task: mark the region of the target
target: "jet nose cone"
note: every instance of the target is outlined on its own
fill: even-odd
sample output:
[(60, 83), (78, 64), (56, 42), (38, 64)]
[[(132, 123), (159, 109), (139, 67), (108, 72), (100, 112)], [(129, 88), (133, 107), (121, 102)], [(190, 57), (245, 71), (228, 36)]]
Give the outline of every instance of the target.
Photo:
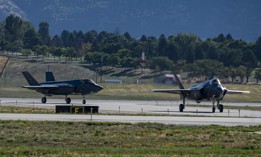
[(217, 86), (216, 91), (217, 89), (217, 95), (221, 96), (222, 95), (223, 95), (224, 88), (221, 86)]
[(102, 86), (98, 85), (96, 85), (96, 89), (95, 92), (98, 92), (102, 90), (104, 88)]

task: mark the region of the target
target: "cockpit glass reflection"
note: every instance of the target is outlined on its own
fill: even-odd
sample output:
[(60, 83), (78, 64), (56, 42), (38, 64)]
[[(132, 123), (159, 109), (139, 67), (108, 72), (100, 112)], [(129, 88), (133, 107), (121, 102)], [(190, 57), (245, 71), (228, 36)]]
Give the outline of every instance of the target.
[(215, 85), (216, 86), (221, 84), (219, 80), (215, 78), (211, 80), (210, 83), (211, 85)]
[(96, 84), (93, 80), (89, 79), (86, 79), (82, 80), (85, 84)]

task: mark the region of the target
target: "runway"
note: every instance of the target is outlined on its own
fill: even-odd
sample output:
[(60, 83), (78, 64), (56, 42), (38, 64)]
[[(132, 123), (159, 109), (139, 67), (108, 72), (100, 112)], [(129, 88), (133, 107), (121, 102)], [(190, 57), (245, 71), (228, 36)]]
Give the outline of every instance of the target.
[[(211, 112), (211, 103), (202, 103), (210, 106), (209, 107), (187, 106), (182, 114), (180, 113), (178, 108), (180, 101), (138, 101), (116, 100), (87, 100), (87, 105), (94, 105), (99, 106), (99, 112), (104, 115), (93, 115), (92, 121), (107, 122), (127, 122), (132, 123), (145, 122), (170, 124), (183, 125), (220, 125), (229, 126), (242, 125), (246, 126), (253, 125), (261, 125), (261, 111), (246, 110), (230, 109), (226, 109), (226, 105), (235, 106), (261, 106), (260, 103), (223, 103), (225, 108), (223, 113), (218, 112), (214, 113)], [(48, 115), (40, 114), (1, 114), (0, 119), (19, 120), (17, 119), (26, 120), (31, 120), (74, 121), (90, 121), (90, 115), (70, 115), (52, 114)], [(18, 98), (1, 98), (0, 105), (9, 106), (31, 107), (48, 108), (54, 109), (55, 105), (64, 105), (65, 103), (63, 99), (48, 99), (48, 102), (45, 104), (41, 104), (40, 99)], [(148, 114), (145, 116), (106, 116), (107, 113), (112, 114)], [(81, 105), (81, 99), (72, 99), (72, 105)], [(188, 102), (188, 104), (196, 104), (193, 102)]]
[(43, 121), (69, 121), (98, 122), (110, 122), (133, 123), (159, 123), (166, 124), (181, 125), (196, 126), (211, 125), (234, 126), (246, 126), (261, 125), (261, 119), (259, 118), (236, 118), (214, 117), (185, 117), (163, 116), (124, 116), (102, 115), (73, 115), (53, 114), (0, 114), (0, 119), (3, 120), (20, 120)]

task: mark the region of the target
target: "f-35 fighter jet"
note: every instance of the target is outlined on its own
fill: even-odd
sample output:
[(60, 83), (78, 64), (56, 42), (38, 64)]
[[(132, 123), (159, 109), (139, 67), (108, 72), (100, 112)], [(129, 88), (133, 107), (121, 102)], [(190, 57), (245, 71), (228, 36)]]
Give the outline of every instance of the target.
[(70, 104), (71, 100), (68, 96), (73, 94), (78, 95), (82, 95), (83, 97), (82, 103), (84, 104), (86, 103), (85, 96), (85, 95), (93, 93), (97, 93), (103, 89), (103, 87), (97, 84), (93, 81), (90, 79), (75, 80), (63, 81), (55, 81), (55, 80), (52, 73), (47, 71), (46, 76), (46, 82), (40, 83), (37, 82), (31, 75), (28, 71), (23, 71), (22, 73), (27, 81), (29, 85), (22, 87), (32, 90), (34, 90), (44, 95), (41, 100), (42, 104), (47, 102), (47, 100), (46, 96), (59, 95), (65, 95), (65, 100), (67, 104)]
[(204, 100), (210, 100), (213, 102), (212, 111), (214, 114), (215, 110), (215, 102), (217, 102), (217, 106), (220, 112), (223, 112), (223, 106), (224, 105), (220, 104), (220, 100), (224, 100), (223, 99), (226, 94), (235, 94), (250, 93), (249, 91), (229, 90), (222, 86), (218, 78), (213, 78), (209, 80), (195, 85), (187, 89), (186, 90), (177, 76), (175, 73), (174, 76), (178, 84), (180, 89), (152, 89), (153, 92), (160, 92), (167, 93), (180, 94), (181, 97), (184, 103), (179, 105), (179, 111), (182, 113), (185, 107), (185, 102), (186, 98), (191, 99), (189, 100), (194, 100), (198, 103), (199, 103)]

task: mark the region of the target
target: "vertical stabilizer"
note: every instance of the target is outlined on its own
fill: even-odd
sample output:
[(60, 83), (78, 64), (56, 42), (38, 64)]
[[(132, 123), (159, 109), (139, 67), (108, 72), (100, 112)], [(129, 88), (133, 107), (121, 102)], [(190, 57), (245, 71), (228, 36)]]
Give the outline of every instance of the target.
[(46, 82), (53, 81), (55, 81), (55, 79), (52, 72), (46, 72)]
[(181, 82), (177, 75), (174, 73), (174, 78), (175, 76), (176, 81), (178, 84), (180, 89), (184, 89), (184, 87)]
[(34, 86), (35, 85), (39, 85), (39, 84), (31, 75), (28, 71), (23, 71), (22, 73), (27, 81), (29, 85)]

